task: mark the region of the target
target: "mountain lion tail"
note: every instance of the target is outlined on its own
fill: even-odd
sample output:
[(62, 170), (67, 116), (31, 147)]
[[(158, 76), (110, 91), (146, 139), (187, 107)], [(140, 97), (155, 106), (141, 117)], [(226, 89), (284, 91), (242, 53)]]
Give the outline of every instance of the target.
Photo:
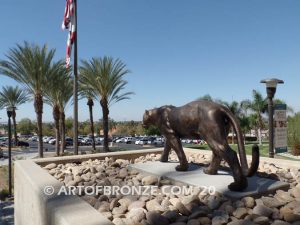
[(252, 160), (249, 170), (246, 156), (245, 147), (243, 141), (243, 137), (242, 132), (240, 126), (235, 117), (231, 112), (230, 110), (225, 107), (222, 107), (222, 111), (226, 114), (226, 117), (228, 117), (237, 135), (239, 157), (243, 174), (244, 176), (248, 176), (248, 177), (252, 176), (257, 172), (259, 165), (259, 148), (256, 144), (252, 146)]

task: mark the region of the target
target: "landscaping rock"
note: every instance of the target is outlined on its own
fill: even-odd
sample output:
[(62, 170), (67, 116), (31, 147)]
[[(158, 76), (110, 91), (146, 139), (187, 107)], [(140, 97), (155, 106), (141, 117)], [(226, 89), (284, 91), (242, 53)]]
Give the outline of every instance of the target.
[(129, 211), (136, 208), (144, 208), (145, 206), (145, 202), (143, 201), (137, 200), (139, 201), (135, 201), (131, 203), (128, 207), (128, 209)]
[(158, 177), (151, 175), (147, 176), (146, 175), (143, 179), (142, 177), (142, 184), (145, 185), (154, 185), (158, 183)]
[(147, 212), (146, 215), (147, 221), (148, 221), (150, 225), (169, 225), (169, 220), (165, 217), (156, 212)]
[(269, 207), (262, 205), (259, 205), (255, 206), (253, 210), (253, 214), (257, 214), (257, 215), (269, 217), (273, 212), (272, 209), (269, 208)]
[(234, 216), (239, 219), (242, 219), (247, 215), (248, 211), (246, 208), (238, 208), (233, 212), (233, 216)]
[(244, 197), (242, 200), (242, 201), (244, 204), (246, 208), (253, 208), (255, 205), (255, 201), (253, 197)]

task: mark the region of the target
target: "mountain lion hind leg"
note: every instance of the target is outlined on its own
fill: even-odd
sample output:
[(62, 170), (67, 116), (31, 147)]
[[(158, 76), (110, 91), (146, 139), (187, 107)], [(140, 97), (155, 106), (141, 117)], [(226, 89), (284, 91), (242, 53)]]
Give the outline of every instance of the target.
[[(218, 155), (225, 160), (228, 164), (233, 174), (234, 182), (229, 185), (228, 188), (232, 191), (243, 191), (248, 186), (247, 179), (243, 174), (242, 171), (236, 152), (231, 149), (226, 140), (217, 141), (216, 139), (212, 140), (207, 141), (213, 150), (214, 148), (214, 154)], [(208, 172), (213, 172), (217, 169), (213, 167), (219, 162), (215, 160), (208, 169)]]
[(214, 152), (214, 151), (213, 149), (212, 159), (210, 165), (209, 164), (208, 168), (204, 169), (204, 173), (212, 175), (216, 175), (220, 165), (221, 161), (222, 158)]

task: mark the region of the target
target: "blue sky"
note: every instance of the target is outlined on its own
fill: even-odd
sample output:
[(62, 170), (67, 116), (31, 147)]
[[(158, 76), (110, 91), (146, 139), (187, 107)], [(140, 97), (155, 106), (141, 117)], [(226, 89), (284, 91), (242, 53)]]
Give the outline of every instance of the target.
[[(265, 86), (259, 83), (261, 79), (272, 77), (283, 79), (286, 83), (278, 87), (276, 97), (284, 100), (297, 111), (300, 111), (299, 91), (300, 79), (300, 0), (258, 0), (246, 1), (188, 0), (78, 0), (78, 53), (80, 59), (88, 59), (106, 55), (122, 59), (132, 72), (125, 78), (129, 81), (126, 91), (135, 91), (131, 99), (111, 106), (110, 117), (116, 120), (141, 120), (144, 110), (167, 104), (179, 106), (206, 94), (227, 101), (249, 99), (254, 88), (265, 94)], [(64, 58), (66, 45), (67, 33), (60, 30), (65, 4), (64, 0), (47, 1), (33, 0), (1, 0), (0, 17), (1, 30), (0, 43), (0, 58), (4, 59), (8, 49), (25, 40), (39, 44), (47, 43), (49, 47), (56, 48), (56, 59)], [(19, 107), (18, 118), (28, 117), (35, 120), (35, 115), (32, 102)], [(79, 117), (81, 121), (89, 118), (85, 100), (79, 102)], [(52, 113), (50, 107), (44, 106), (44, 121), (52, 121)], [(17, 85), (13, 80), (0, 76), (0, 88), (4, 85)], [(96, 119), (102, 118), (101, 107), (97, 102), (94, 113)], [(66, 116), (72, 116), (72, 105), (67, 109)], [(0, 111), (1, 122), (7, 117), (4, 111)]]

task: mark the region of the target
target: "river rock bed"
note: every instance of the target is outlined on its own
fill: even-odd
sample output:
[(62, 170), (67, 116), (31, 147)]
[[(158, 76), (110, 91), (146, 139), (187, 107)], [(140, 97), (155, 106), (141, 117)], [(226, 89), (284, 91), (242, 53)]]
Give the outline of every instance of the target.
[[(81, 197), (107, 218), (117, 225), (137, 225), (141, 224), (160, 225), (202, 225), (207, 224), (220, 225), (224, 224), (235, 225), (243, 224), (276, 225), (300, 225), (300, 175), (299, 170), (277, 167), (276, 165), (268, 163), (260, 163), (259, 175), (262, 176), (275, 178), (289, 183), (290, 187), (288, 191), (277, 190), (276, 193), (256, 198), (251, 197), (247, 197), (234, 201), (226, 198), (219, 193), (215, 193), (212, 195), (196, 191), (189, 195), (163, 194), (138, 196), (134, 195), (118, 196), (109, 196), (101, 194), (95, 195), (82, 195)], [(157, 186), (159, 191), (165, 185), (171, 185), (182, 186), (183, 184), (177, 183), (154, 176), (141, 173), (136, 170), (128, 170), (128, 164), (160, 160), (160, 154), (150, 154), (138, 158), (131, 162), (127, 160), (107, 158), (103, 160), (91, 160), (85, 161), (79, 164), (74, 163), (60, 164), (51, 163), (44, 167), (52, 175), (66, 186), (144, 186), (152, 185)], [(207, 165), (210, 161), (210, 156), (197, 153), (188, 155), (189, 162)], [(170, 156), (170, 160), (177, 160), (177, 156), (173, 152)], [(223, 162), (222, 166), (227, 166)]]

